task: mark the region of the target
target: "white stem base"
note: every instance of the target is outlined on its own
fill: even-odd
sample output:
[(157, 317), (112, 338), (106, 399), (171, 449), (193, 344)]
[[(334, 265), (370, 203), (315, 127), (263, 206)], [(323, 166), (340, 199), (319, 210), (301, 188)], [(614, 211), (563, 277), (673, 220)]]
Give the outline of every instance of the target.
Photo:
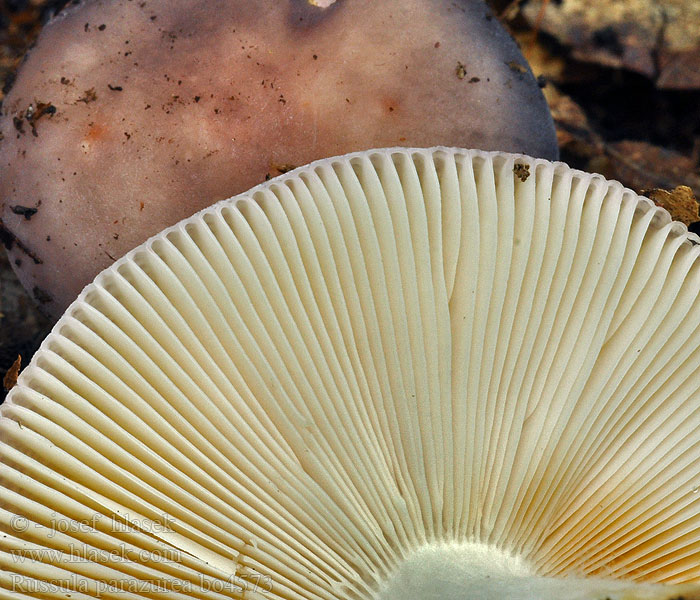
[(418, 550), (406, 559), (395, 574), (379, 592), (377, 600), (674, 600), (681, 597), (685, 600), (700, 598), (700, 586), (672, 586), (588, 577), (553, 578), (538, 575), (521, 560), (495, 548), (475, 543), (428, 545)]

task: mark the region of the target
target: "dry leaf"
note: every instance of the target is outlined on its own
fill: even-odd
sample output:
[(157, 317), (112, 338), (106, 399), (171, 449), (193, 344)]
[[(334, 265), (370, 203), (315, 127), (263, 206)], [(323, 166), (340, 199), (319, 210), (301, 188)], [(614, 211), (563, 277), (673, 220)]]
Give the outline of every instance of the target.
[(700, 221), (700, 215), (698, 212), (698, 203), (690, 187), (681, 185), (676, 187), (670, 191), (659, 189), (646, 190), (642, 192), (658, 205), (666, 209), (671, 215), (674, 220), (680, 221), (688, 225)]
[(606, 164), (598, 166), (597, 170), (608, 177), (622, 181), (625, 185), (637, 191), (659, 188), (669, 190), (681, 185), (687, 186), (696, 192), (700, 189), (700, 176), (697, 172), (697, 165), (694, 159), (673, 151), (644, 142), (636, 141), (622, 141), (605, 145)]
[(543, 10), (543, 0), (533, 0), (524, 7), (522, 12), (529, 24), (553, 36), (561, 43), (572, 48), (574, 58), (617, 68), (624, 68), (641, 73), (655, 80), (658, 87), (669, 89), (700, 89), (700, 3), (696, 0), (664, 0), (660, 2), (645, 0), (567, 0), (563, 2), (548, 1)]

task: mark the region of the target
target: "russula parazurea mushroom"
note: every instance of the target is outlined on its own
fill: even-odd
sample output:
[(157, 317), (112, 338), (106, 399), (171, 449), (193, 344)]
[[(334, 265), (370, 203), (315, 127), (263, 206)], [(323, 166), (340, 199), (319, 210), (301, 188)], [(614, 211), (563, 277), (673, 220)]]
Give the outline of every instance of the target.
[(547, 161), (515, 155), (439, 148), (431, 150), (379, 150), (323, 160), (215, 205), (152, 238), (95, 278), (57, 324), (0, 409), (1, 505), (0, 597), (25, 598), (42, 588), (42, 598), (166, 598), (593, 600), (700, 598), (700, 324), (698, 238), (649, 201), (615, 183)]
[(146, 3), (127, 0), (88, 0), (60, 15), (43, 31), (5, 101), (0, 126), (4, 139), (0, 151), (0, 197), (4, 227), (19, 241), (9, 250), (21, 281), (48, 313), (58, 316), (99, 271), (154, 234), (218, 200), (228, 198), (286, 170), (321, 158), (375, 147), (452, 145), (525, 153), (552, 159), (558, 156), (552, 119), (536, 82), (517, 46), (481, 0), (342, 0), (319, 7), (302, 0), (150, 0)]

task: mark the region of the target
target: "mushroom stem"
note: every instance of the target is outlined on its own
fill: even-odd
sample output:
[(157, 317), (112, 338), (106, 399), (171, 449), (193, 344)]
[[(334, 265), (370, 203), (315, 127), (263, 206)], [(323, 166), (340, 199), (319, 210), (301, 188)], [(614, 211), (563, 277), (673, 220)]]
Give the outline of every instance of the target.
[(552, 577), (540, 575), (522, 559), (493, 546), (479, 543), (427, 544), (409, 555), (378, 595), (378, 600), (462, 600), (466, 599), (495, 600), (670, 600), (699, 598), (697, 586), (642, 583), (584, 576)]

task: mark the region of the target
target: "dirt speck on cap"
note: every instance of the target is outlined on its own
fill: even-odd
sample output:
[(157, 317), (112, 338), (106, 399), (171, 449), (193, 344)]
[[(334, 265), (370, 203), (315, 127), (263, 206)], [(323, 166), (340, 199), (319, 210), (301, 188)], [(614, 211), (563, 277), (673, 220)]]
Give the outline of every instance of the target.
[(15, 214), (22, 215), (26, 220), (30, 220), (32, 216), (38, 212), (38, 208), (34, 207), (28, 207), (20, 205), (10, 206), (11, 211)]
[(466, 73), (466, 68), (464, 64), (460, 62), (458, 62), (456, 67), (455, 72), (459, 80), (460, 79), (464, 79), (466, 77), (467, 71)]
[(505, 63), (509, 68), (512, 72), (522, 75), (527, 73), (527, 67), (524, 65), (514, 60), (512, 60)]
[(525, 182), (529, 178), (530, 174), (530, 169), (529, 165), (520, 163), (516, 163), (513, 168), (513, 172), (518, 179), (522, 182)]
[(299, 166), (289, 163), (270, 163), (270, 168), (280, 174), (283, 174), (291, 171), (297, 168)]
[(84, 91), (82, 96), (76, 102), (84, 102), (86, 105), (97, 100), (97, 95), (94, 87)]

